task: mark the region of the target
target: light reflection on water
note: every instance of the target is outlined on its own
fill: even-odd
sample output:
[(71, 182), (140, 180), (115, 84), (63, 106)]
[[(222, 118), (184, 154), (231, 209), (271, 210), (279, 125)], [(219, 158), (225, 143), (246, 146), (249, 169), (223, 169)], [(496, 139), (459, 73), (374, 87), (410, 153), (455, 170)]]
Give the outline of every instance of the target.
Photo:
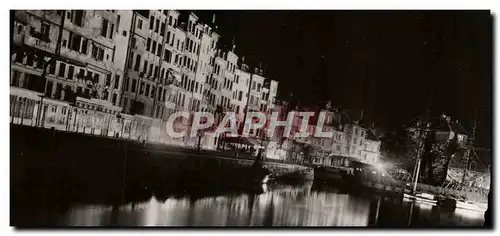
[[(453, 225), (475, 225), (480, 226), (482, 222), (482, 215), (470, 216), (452, 212), (439, 212), (435, 206), (416, 204), (398, 201), (391, 199), (357, 197), (346, 194), (324, 191), (316, 191), (311, 189), (312, 183), (301, 186), (266, 186), (267, 190), (260, 194), (239, 194), (191, 199), (187, 197), (179, 198), (169, 198), (164, 201), (157, 200), (154, 196), (146, 202), (119, 207), (108, 207), (87, 205), (73, 208), (63, 218), (61, 224), (75, 226), (223, 226), (360, 226), (405, 227), (410, 220), (410, 226)], [(409, 213), (412, 206), (413, 210)]]

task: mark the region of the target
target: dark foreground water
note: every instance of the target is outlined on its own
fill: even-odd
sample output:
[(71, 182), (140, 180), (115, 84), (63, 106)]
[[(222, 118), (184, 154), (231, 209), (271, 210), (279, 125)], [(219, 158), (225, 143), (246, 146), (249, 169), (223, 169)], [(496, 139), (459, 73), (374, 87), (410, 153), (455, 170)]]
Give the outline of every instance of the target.
[(158, 197), (154, 194), (141, 200), (121, 205), (86, 204), (52, 203), (45, 207), (39, 206), (28, 207), (29, 203), (24, 207), (18, 207), (12, 210), (14, 225), (23, 226), (188, 226), (227, 226), (234, 227), (257, 226), (357, 226), (382, 227), (418, 227), (441, 226), (482, 226), (483, 220), (483, 214), (463, 211), (441, 209), (437, 207), (406, 202), (394, 197), (374, 196), (354, 196), (339, 192), (333, 188), (319, 188), (312, 183), (306, 183), (291, 185), (272, 183), (244, 192), (238, 192), (231, 191), (210, 196), (203, 196), (199, 194), (195, 197), (188, 194), (184, 196)]

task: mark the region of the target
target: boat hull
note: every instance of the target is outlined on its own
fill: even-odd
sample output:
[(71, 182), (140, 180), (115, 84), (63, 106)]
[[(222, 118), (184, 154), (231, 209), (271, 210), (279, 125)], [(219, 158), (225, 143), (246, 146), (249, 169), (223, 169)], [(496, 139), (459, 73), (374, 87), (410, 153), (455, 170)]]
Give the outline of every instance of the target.
[(484, 212), (487, 210), (487, 206), (483, 204), (479, 204), (471, 203), (460, 201), (456, 201), (456, 208), (460, 209), (469, 210), (473, 211)]
[(421, 195), (413, 195), (405, 193), (403, 195), (404, 200), (408, 201), (412, 201), (429, 204), (433, 204), (431, 205), (437, 204), (437, 200), (426, 198), (428, 197), (424, 197)]

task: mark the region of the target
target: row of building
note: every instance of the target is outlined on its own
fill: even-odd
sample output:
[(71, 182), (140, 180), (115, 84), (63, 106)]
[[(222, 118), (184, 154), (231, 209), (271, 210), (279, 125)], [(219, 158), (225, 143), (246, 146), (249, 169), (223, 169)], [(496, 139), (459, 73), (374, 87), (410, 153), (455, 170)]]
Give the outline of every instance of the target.
[[(235, 111), (240, 125), (247, 111), (261, 111), (267, 113), (274, 111), (287, 112), (294, 109), (282, 102), (277, 102), (278, 82), (265, 77), (262, 68), (251, 68), (235, 52), (236, 44), (226, 51), (221, 49), (221, 36), (217, 32), (215, 17), (210, 24), (201, 22), (194, 13), (181, 14), (174, 10), (16, 10), (14, 14), (14, 20), (11, 35), (13, 42), (11, 49), (11, 118), (13, 123), (59, 129), (68, 131), (88, 133), (179, 145), (195, 145), (196, 141), (186, 137), (181, 140), (170, 139), (164, 129), (166, 119), (175, 111), (208, 111), (219, 115), (226, 111)], [(247, 144), (262, 144), (265, 139), (267, 157), (281, 159), (306, 157), (314, 163), (329, 165), (344, 161), (341, 157), (358, 159), (368, 163), (374, 163), (378, 160), (380, 144), (369, 128), (357, 122), (340, 118), (345, 114), (325, 107), (330, 115), (325, 128), (337, 132), (332, 139), (284, 139), (278, 136), (264, 137), (264, 129), (252, 133), (257, 141), (245, 140)], [(203, 148), (216, 148), (221, 145), (220, 138), (203, 137)], [(295, 125), (300, 124), (300, 117), (293, 120)], [(310, 129), (316, 129), (312, 123)]]

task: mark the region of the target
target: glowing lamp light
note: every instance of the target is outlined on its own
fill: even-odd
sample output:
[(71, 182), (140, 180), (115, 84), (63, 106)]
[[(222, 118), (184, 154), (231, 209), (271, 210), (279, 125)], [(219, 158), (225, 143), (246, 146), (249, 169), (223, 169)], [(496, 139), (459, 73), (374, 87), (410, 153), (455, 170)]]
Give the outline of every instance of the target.
[(376, 165), (374, 165), (377, 170), (377, 171), (382, 172), (384, 172), (385, 168), (383, 164), (378, 162), (376, 163), (374, 164)]

